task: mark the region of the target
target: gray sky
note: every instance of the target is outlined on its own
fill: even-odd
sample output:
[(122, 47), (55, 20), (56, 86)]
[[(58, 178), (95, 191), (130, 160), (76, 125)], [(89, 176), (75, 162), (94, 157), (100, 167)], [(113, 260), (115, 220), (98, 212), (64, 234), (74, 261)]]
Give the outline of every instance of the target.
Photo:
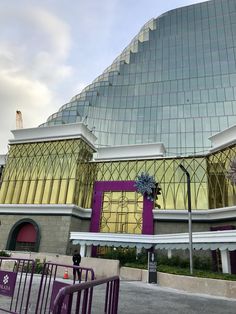
[(23, 115), (24, 128), (35, 127), (46, 121), (47, 117), (56, 111), (73, 96), (104, 71), (130, 42), (140, 29), (148, 20), (174, 8), (205, 1), (201, 0), (73, 0), (20, 0), (0, 0), (0, 109), (0, 154), (6, 153), (8, 140), (11, 136), (10, 130), (15, 129), (15, 111), (20, 110)]

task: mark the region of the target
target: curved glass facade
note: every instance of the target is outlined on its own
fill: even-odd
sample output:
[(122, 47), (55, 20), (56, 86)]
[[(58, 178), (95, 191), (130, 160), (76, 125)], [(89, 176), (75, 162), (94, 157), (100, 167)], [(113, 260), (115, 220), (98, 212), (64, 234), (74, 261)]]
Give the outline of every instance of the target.
[(167, 150), (167, 155), (178, 155), (202, 153), (211, 146), (208, 137), (231, 126), (236, 124), (236, 0), (214, 0), (211, 1), (176, 9), (148, 22), (117, 59), (94, 82), (73, 98), (56, 113), (49, 117), (45, 125), (65, 124), (83, 121), (93, 130), (98, 138), (98, 146), (163, 142)]

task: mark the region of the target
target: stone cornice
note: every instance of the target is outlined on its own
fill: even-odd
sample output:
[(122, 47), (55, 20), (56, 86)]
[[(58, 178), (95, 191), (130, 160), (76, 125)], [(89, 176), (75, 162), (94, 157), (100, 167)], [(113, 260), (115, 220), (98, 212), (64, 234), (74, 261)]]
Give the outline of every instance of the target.
[(90, 219), (92, 210), (88, 208), (83, 208), (73, 205), (68, 205), (60, 204), (56, 205), (52, 204), (53, 205), (45, 204), (36, 205), (32, 204), (0, 204), (0, 215), (5, 215), (3, 214), (12, 215), (17, 214), (17, 215), (21, 214), (26, 215), (60, 215), (62, 216), (67, 215), (79, 217), (79, 218)]
[[(227, 207), (215, 209), (203, 210), (192, 210), (192, 221), (200, 222), (203, 221), (207, 221), (212, 222), (210, 221), (225, 220), (229, 220), (236, 219), (236, 206), (232, 206), (234, 207)], [(188, 219), (188, 211), (186, 210), (158, 210), (154, 209), (153, 214), (154, 220), (177, 221), (187, 221)]]

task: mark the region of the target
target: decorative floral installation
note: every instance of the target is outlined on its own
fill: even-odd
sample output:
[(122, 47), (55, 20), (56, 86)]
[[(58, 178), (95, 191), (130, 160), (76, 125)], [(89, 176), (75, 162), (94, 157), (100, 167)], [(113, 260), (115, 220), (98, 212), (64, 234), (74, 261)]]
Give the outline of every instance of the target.
[(149, 200), (154, 201), (154, 197), (153, 192), (156, 187), (156, 183), (154, 177), (145, 172), (142, 172), (137, 178), (134, 185), (136, 188), (138, 193), (142, 194), (143, 196), (145, 195)]
[(236, 158), (234, 158), (231, 163), (230, 165), (230, 169), (228, 171), (227, 178), (231, 180), (232, 184), (236, 184)]

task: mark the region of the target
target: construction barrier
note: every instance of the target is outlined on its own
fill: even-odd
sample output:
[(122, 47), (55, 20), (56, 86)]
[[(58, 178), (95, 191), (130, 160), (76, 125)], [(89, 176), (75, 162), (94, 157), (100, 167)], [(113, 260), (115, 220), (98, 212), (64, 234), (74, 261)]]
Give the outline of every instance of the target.
[(77, 280), (81, 284), (81, 282), (93, 281), (95, 278), (93, 269), (78, 266), (66, 265), (48, 262), (47, 261), (44, 265), (42, 272), (35, 311), (35, 314), (48, 313), (52, 311), (53, 309), (55, 299), (58, 293), (61, 288), (70, 286), (75, 284)]
[(30, 307), (29, 303), (34, 271), (35, 265), (34, 260), (28, 259), (15, 258), (5, 257), (0, 257), (0, 313), (4, 312), (18, 314), (18, 313), (25, 314), (27, 313)]

